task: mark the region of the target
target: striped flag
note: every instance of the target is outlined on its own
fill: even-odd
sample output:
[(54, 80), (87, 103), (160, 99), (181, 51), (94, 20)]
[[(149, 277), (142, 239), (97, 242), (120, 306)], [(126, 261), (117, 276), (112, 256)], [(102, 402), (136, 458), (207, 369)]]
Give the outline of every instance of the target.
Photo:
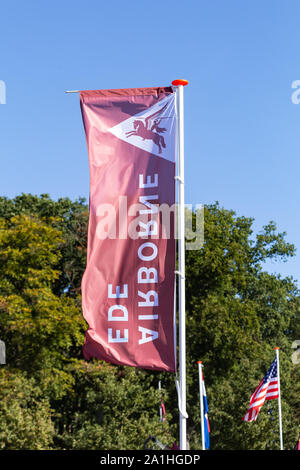
[(250, 404), (247, 412), (243, 418), (244, 421), (247, 422), (255, 421), (261, 408), (266, 400), (276, 399), (279, 397), (278, 380), (278, 371), (277, 358), (275, 358), (266, 374), (252, 395), (250, 399)]
[(210, 441), (209, 437), (210, 429), (208, 417), (208, 408), (206, 392), (204, 381), (202, 378), (202, 384), (203, 404), (204, 424), (205, 448), (207, 450), (208, 450), (210, 446)]

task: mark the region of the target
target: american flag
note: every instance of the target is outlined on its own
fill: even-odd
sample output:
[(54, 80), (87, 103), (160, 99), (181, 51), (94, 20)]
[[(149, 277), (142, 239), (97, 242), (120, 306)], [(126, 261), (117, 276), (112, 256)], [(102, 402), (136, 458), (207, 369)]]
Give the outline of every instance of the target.
[(248, 422), (255, 421), (261, 408), (265, 401), (278, 398), (279, 396), (278, 384), (277, 359), (275, 358), (266, 374), (252, 395), (250, 399), (250, 404), (248, 410), (243, 419), (244, 421)]

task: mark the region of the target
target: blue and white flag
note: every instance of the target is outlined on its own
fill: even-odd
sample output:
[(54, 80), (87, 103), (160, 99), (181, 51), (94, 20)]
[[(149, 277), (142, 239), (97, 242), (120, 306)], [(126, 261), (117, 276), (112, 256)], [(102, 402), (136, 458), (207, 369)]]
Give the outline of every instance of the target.
[(203, 378), (202, 379), (202, 385), (203, 405), (204, 425), (205, 445), (205, 449), (208, 450), (210, 446), (210, 441), (209, 437), (210, 429), (208, 417), (208, 408), (206, 392), (205, 386)]

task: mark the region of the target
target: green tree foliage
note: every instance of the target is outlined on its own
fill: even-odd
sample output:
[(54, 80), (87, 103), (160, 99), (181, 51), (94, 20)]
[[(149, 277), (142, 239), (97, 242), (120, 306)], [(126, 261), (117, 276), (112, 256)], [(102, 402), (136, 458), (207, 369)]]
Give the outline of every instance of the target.
[(85, 268), (87, 243), (88, 208), (83, 198), (79, 199), (73, 203), (69, 198), (62, 198), (57, 201), (53, 201), (47, 194), (43, 194), (39, 197), (28, 194), (23, 194), (13, 199), (9, 199), (4, 197), (0, 197), (0, 218), (4, 219), (9, 223), (12, 217), (19, 215), (34, 215), (43, 220), (46, 224), (58, 229), (62, 234), (64, 242), (60, 248), (59, 264), (57, 266), (60, 275), (54, 285), (54, 292), (59, 295), (66, 292), (71, 296), (76, 296), (80, 291), (81, 278)]
[(51, 449), (53, 443), (54, 431), (54, 427), (51, 418), (51, 412), (48, 400), (44, 398), (41, 388), (37, 386), (34, 380), (16, 370), (10, 369), (0, 371), (0, 449), (11, 450), (17, 449), (22, 450), (28, 449), (33, 450)]
[(0, 289), (0, 313), (1, 337), (7, 343), (7, 361), (11, 365), (38, 377), (41, 385), (47, 392), (51, 396), (61, 395), (72, 383), (72, 377), (64, 371), (63, 364), (67, 363), (69, 358), (76, 352), (82, 343), (84, 323), (81, 313), (79, 298), (72, 298), (63, 294), (57, 297), (52, 287), (59, 277), (59, 272), (56, 268), (61, 256), (60, 248), (63, 244), (63, 239), (60, 232), (35, 216), (19, 215), (13, 217), (8, 221), (0, 218), (0, 244), (1, 248), (0, 257), (1, 266)]
[[(3, 370), (3, 380), (9, 382), (12, 368), (21, 373), (24, 381), (28, 380), (27, 391), (35, 396), (36, 383), (43, 392), (36, 399), (43, 397), (51, 405), (51, 411), (45, 407), (42, 398), (41, 403), (45, 424), (49, 423), (49, 434), (53, 437), (52, 448), (75, 449), (118, 449), (140, 449), (150, 433), (162, 438), (166, 444), (174, 441), (169, 423), (160, 423), (158, 419), (158, 407), (159, 401), (156, 376), (129, 368), (108, 367), (98, 361), (87, 363), (83, 360), (81, 351), (86, 327), (81, 310), (80, 285), (86, 261), (87, 208), (81, 200), (73, 203), (66, 198), (55, 202), (44, 194), (40, 198), (29, 195), (23, 195), (12, 200), (0, 197), (0, 338), (6, 342), (8, 368)], [(26, 435), (28, 428), (23, 428), (24, 445), (17, 434), (10, 442), (3, 441), (3, 448), (25, 448), (32, 437)], [(23, 410), (22, 396), (17, 394), (11, 409), (12, 414)], [(47, 447), (48, 442), (37, 439), (36, 447), (32, 443), (30, 448)], [(31, 425), (36, 426), (33, 416)], [(3, 420), (10, 417), (5, 413)]]
[[(156, 377), (146, 372), (127, 367), (116, 367), (97, 361), (88, 362), (78, 361), (73, 364), (72, 370), (76, 385), (73, 392), (67, 396), (63, 403), (64, 409), (58, 406), (57, 410), (62, 412), (58, 420), (63, 428), (57, 439), (57, 443), (67, 449), (101, 449), (124, 450), (128, 449), (137, 450), (142, 449), (144, 441), (149, 435), (153, 435), (166, 444), (171, 445), (174, 440), (172, 436), (172, 429), (168, 422), (161, 423), (158, 419), (158, 406), (160, 398), (158, 390)], [(167, 392), (164, 392), (164, 397), (167, 398)]]
[[(242, 419), (248, 407), (250, 396), (266, 372), (275, 356), (274, 346), (280, 346), (282, 402), (284, 426), (284, 441), (287, 448), (292, 448), (296, 439), (299, 425), (296, 415), (300, 403), (299, 399), (300, 385), (292, 379), (297, 373), (291, 359), (291, 345), (297, 334), (295, 324), (299, 324), (299, 292), (292, 279), (269, 274), (263, 271), (263, 262), (269, 259), (286, 259), (295, 254), (295, 247), (285, 241), (285, 233), (277, 233), (275, 224), (271, 222), (254, 238), (252, 231), (253, 219), (238, 216), (232, 211), (227, 211), (216, 204), (205, 208), (205, 243), (200, 252), (187, 251), (187, 345), (190, 382), (188, 403), (195, 403), (193, 397), (197, 394), (195, 361), (202, 359), (209, 403), (212, 430), (211, 439), (213, 449), (270, 449), (279, 447), (278, 430), (277, 399), (262, 408), (256, 423), (244, 423)], [(191, 435), (198, 434), (199, 420), (196, 406), (190, 406), (190, 425)]]
[[(168, 445), (178, 439), (178, 407), (173, 375), (114, 366), (96, 360), (88, 362), (83, 360), (81, 351), (86, 325), (82, 317), (80, 287), (86, 261), (88, 209), (84, 200), (72, 201), (65, 197), (54, 202), (48, 195), (34, 196), (24, 194), (13, 199), (0, 197), (0, 338), (6, 342), (8, 364), (1, 369), (0, 448), (105, 449), (140, 449), (150, 433)], [(205, 234), (203, 247), (199, 250), (186, 252), (187, 286), (187, 308), (188, 432), (190, 448), (201, 448), (197, 360), (203, 360), (211, 429), (211, 448), (216, 449), (276, 449), (279, 445), (277, 400), (266, 402), (254, 424), (241, 421), (247, 409), (250, 396), (267, 370), (275, 355), (274, 346), (280, 346), (283, 429), (285, 448), (293, 448), (299, 430), (300, 408), (300, 366), (291, 362), (293, 341), (300, 339), (299, 320), (299, 291), (293, 280), (264, 272), (263, 265), (269, 259), (286, 260), (295, 254), (294, 246), (286, 242), (284, 233), (278, 233), (272, 221), (255, 237), (252, 231), (253, 219), (241, 217), (214, 204), (205, 208)], [(164, 386), (162, 391), (168, 419), (162, 424), (157, 417), (160, 399), (157, 387), (159, 378)]]

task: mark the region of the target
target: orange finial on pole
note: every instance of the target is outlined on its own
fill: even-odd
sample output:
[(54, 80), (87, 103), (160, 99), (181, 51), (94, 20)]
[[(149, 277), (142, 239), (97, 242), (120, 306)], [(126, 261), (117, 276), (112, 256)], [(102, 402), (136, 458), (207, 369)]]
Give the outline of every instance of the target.
[(189, 82), (187, 80), (183, 79), (175, 79), (177, 80), (173, 80), (172, 83), (173, 86), (177, 86), (181, 85), (184, 86), (188, 85)]

